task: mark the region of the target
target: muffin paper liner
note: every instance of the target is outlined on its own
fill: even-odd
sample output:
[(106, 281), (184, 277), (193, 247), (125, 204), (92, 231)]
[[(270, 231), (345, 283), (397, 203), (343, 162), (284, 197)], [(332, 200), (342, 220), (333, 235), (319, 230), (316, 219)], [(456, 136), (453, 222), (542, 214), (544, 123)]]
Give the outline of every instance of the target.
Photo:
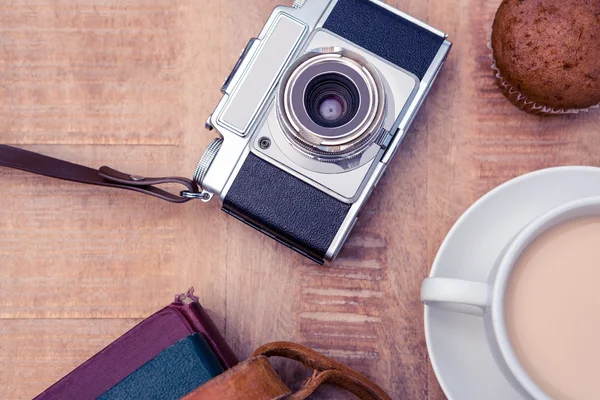
[(575, 114), (582, 112), (587, 112), (591, 109), (600, 107), (600, 104), (595, 105), (587, 108), (575, 109), (558, 109), (543, 105), (530, 100), (529, 100), (527, 96), (521, 93), (508, 83), (501, 73), (497, 66), (494, 56), (490, 38), (490, 40), (487, 45), (491, 52), (489, 57), (492, 61), (492, 66), (498, 84), (501, 88), (505, 97), (520, 109), (531, 114), (544, 115), (552, 115)]

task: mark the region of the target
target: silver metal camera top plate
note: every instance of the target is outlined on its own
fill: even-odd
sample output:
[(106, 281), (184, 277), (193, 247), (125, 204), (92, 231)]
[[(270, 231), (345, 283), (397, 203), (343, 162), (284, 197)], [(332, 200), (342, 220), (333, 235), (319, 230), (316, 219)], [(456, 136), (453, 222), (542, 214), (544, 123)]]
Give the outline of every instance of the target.
[(236, 84), (230, 83), (226, 91), (229, 96), (222, 111), (216, 116), (219, 123), (234, 132), (242, 136), (247, 134), (251, 124), (271, 93), (283, 70), (300, 45), (303, 37), (308, 32), (308, 25), (286, 14), (281, 13), (275, 19), (271, 28), (262, 39), (256, 41), (256, 49), (251, 55), (247, 55), (249, 65), (238, 78)]

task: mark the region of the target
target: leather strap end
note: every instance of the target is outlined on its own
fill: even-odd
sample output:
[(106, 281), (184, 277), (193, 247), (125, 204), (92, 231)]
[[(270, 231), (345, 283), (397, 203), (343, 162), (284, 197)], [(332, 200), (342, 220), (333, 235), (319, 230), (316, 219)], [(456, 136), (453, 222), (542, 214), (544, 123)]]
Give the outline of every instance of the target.
[(118, 171), (106, 166), (102, 166), (99, 170), (99, 175), (105, 179), (114, 182), (134, 186), (143, 186), (174, 183), (175, 184), (180, 184), (184, 186), (191, 192), (198, 192), (199, 190), (198, 186), (193, 180), (181, 177), (144, 177), (136, 175), (131, 175)]
[(153, 186), (163, 184), (179, 184), (184, 186), (189, 193), (199, 193), (198, 185), (193, 180), (180, 177), (149, 178), (126, 174), (105, 166), (98, 170), (29, 151), (11, 146), (0, 144), (0, 166), (17, 169), (54, 178), (87, 184), (130, 190), (145, 194), (174, 203), (183, 203), (188, 201), (192, 198), (171, 193)]
[(185, 198), (155, 187), (153, 185), (168, 184), (176, 184), (183, 185), (189, 192), (196, 193), (200, 191), (197, 185), (193, 180), (181, 177), (145, 177), (136, 175), (132, 175), (121, 172), (106, 166), (102, 166), (98, 171), (100, 177), (123, 188), (129, 189), (154, 196), (167, 201), (178, 203), (182, 203), (190, 200), (189, 198)]

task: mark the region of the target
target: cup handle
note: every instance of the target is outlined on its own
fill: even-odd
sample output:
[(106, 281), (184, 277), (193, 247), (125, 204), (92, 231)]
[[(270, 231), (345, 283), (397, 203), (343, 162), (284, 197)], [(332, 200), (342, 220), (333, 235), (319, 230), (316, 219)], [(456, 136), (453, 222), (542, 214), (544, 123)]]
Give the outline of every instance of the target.
[(421, 289), (421, 299), (424, 304), (428, 306), (471, 315), (483, 315), (484, 311), (491, 306), (491, 300), (492, 286), (485, 283), (464, 280), (445, 278), (426, 278), (422, 284)]

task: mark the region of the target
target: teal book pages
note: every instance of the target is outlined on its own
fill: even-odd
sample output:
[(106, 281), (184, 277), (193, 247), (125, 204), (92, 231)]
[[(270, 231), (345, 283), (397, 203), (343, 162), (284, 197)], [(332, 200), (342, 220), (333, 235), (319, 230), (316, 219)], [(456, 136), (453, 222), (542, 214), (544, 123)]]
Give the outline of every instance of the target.
[(136, 399), (176, 400), (184, 396), (209, 380), (221, 373), (223, 369), (217, 357), (202, 336), (197, 333), (185, 338), (163, 351), (150, 361), (145, 364), (102, 395), (98, 400), (130, 400)]

